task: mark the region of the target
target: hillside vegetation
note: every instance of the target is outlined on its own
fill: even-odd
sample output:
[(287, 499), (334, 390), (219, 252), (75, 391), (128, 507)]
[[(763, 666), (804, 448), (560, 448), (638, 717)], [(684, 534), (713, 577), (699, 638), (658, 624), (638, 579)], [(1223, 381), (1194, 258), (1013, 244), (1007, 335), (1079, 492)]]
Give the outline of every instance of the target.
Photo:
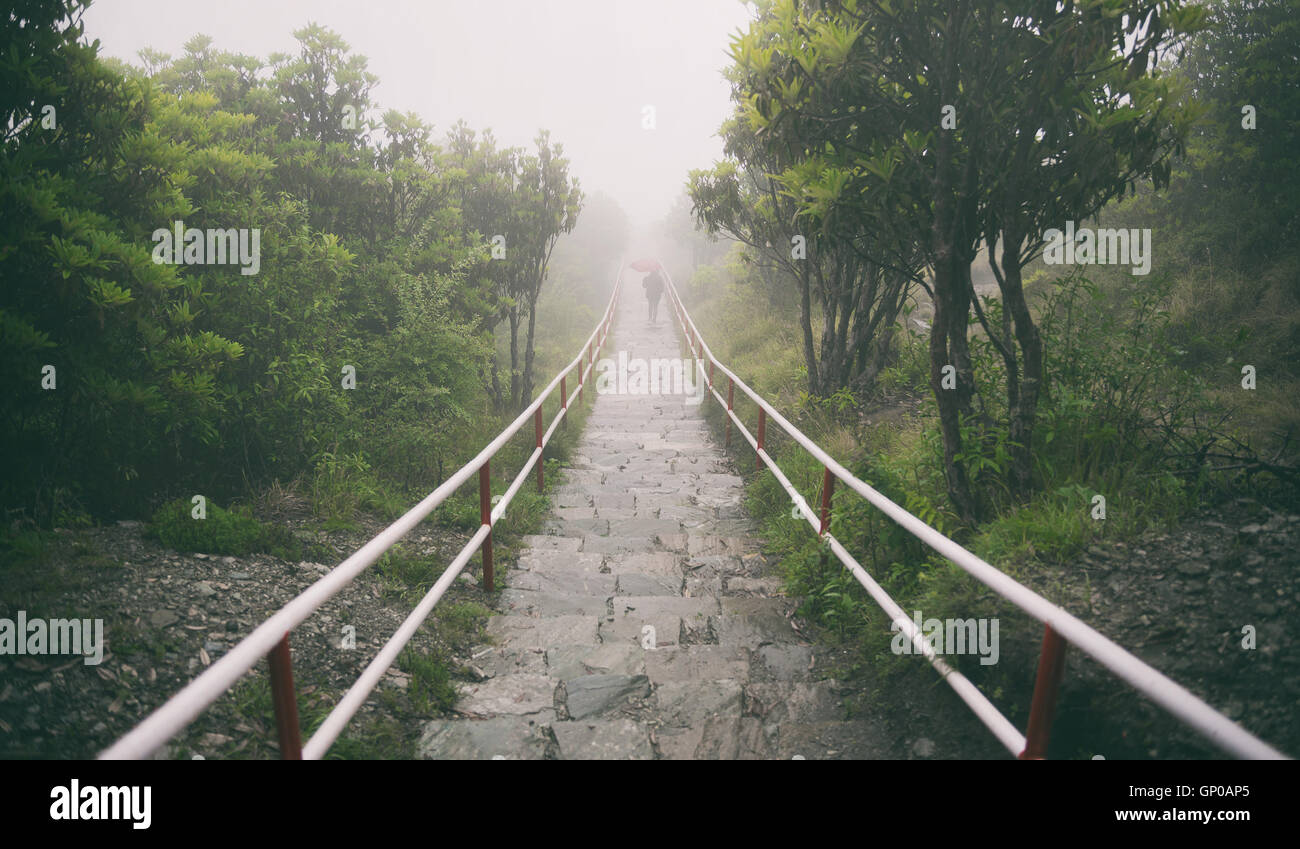
[[(1113, 53), (1106, 47), (1066, 79), (1043, 67), (1041, 76), (1072, 91), (1058, 102), (1011, 103), (1025, 88), (945, 89), (943, 78), (911, 79), (873, 53), (888, 36), (915, 34), (912, 16), (945, 18), (940, 3), (894, 5), (771, 3), (733, 48), (736, 117), (722, 128), (729, 158), (692, 176), (690, 189), (700, 233), (735, 239), (727, 258), (699, 267), (680, 289), (715, 353), (856, 475), (975, 553), (1083, 616), (1093, 611), (1087, 561), (1144, 534), (1175, 546), (1186, 523), (1297, 511), (1296, 387), (1300, 320), (1300, 205), (1293, 191), (1300, 127), (1294, 56), (1297, 6), (1288, 2), (1237, 2), (1178, 10), (1156, 44), (1135, 44), (1122, 82), (1142, 92), (1117, 104)], [(956, 664), (1023, 727), (1041, 627), (927, 549), (854, 494), (836, 491), (831, 530), (904, 607), (938, 618), (1001, 617), (1002, 659), (992, 667), (962, 656)], [(826, 555), (772, 476), (758, 473), (750, 486), (750, 507), (763, 521), (770, 549), (783, 557), (790, 591), (806, 597), (804, 610), (853, 653), (849, 672), (877, 695), (888, 682), (925, 686), (931, 670), (890, 652), (890, 623), (837, 560)], [(1152, 252), (1149, 274), (1129, 264), (1044, 264), (1046, 231), (1079, 228), (1147, 228)], [(1130, 720), (1105, 717), (1122, 700), (1113, 679), (1102, 706), (1055, 743), (1057, 755), (1089, 756), (1084, 741), (1117, 737)], [(819, 503), (822, 467), (769, 426), (768, 447), (811, 505)], [(969, 45), (939, 41), (937, 55), (976, 62), (961, 51), (1003, 45), (982, 65), (994, 79), (1001, 64), (1021, 61), (1014, 38), (968, 38)], [(1083, 8), (1049, 17), (1060, 44), (1098, 32)], [(1001, 32), (998, 19), (978, 3), (963, 5), (962, 27)], [(1172, 726), (1147, 727), (1125, 744), (1128, 755), (1144, 755)], [(1016, 150), (1015, 136), (983, 129), (986, 113), (1035, 139), (1030, 153)], [(1254, 600), (1218, 625), (1268, 619)], [(1186, 609), (1147, 610), (1152, 619), (1185, 620)], [(1122, 568), (1144, 583), (1146, 560), (1131, 558)], [(1114, 635), (1130, 623), (1100, 617), (1094, 624)], [(956, 128), (940, 123), (949, 96), (956, 105)], [(1242, 104), (1254, 104), (1260, 121), (1249, 130)], [(1076, 179), (1085, 162), (1096, 184), (1089, 190)], [(1204, 658), (1211, 646), (1185, 645), (1181, 652)], [(903, 122), (902, 137), (870, 115)], [(737, 403), (751, 425), (758, 416), (748, 403)], [(962, 179), (939, 191), (944, 174)]]

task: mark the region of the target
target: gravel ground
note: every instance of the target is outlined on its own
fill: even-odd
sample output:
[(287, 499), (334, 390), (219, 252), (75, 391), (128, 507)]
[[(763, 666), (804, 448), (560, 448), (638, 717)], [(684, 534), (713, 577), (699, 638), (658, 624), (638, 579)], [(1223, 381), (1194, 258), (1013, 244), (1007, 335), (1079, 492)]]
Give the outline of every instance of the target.
[[(327, 563), (289, 562), (267, 555), (232, 557), (176, 553), (145, 537), (142, 523), (127, 521), (105, 527), (59, 531), (36, 581), (6, 582), (0, 617), (80, 617), (103, 618), (106, 647), (102, 664), (89, 666), (75, 656), (0, 656), (0, 758), (90, 758), (126, 732), (245, 636), (264, 619), (320, 577), (383, 527), (380, 522), (363, 520), (360, 529), (325, 533), (311, 530), (312, 523), (302, 516), (280, 520), (319, 552), (333, 552)], [(399, 587), (372, 567), (294, 630), (291, 636), (296, 689), (304, 722), (333, 705), (409, 612), (423, 589)], [(266, 661), (261, 661), (230, 693), (215, 702), (197, 721), (156, 755), (161, 758), (220, 757), (276, 757), (278, 750), (266, 684)], [(396, 727), (390, 746), (410, 746), (404, 729), (415, 711), (405, 693), (411, 677), (393, 667), (348, 731)], [(422, 524), (403, 541), (405, 552), (432, 558), (426, 588), (468, 536)], [(426, 622), (410, 645), (421, 651), (454, 655), (477, 634), (449, 633)], [(486, 601), (476, 579), (477, 566), (472, 562), (432, 616), (462, 601)], [(355, 649), (344, 646), (349, 627), (355, 629)]]

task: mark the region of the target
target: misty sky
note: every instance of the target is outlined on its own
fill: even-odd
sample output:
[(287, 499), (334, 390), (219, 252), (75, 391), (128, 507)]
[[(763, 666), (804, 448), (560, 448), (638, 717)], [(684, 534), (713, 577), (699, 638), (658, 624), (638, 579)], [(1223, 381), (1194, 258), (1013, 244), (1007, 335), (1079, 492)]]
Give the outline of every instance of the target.
[[(292, 32), (312, 20), (339, 32), (353, 51), (369, 58), (369, 70), (381, 79), (371, 98), (382, 108), (416, 112), (441, 135), (460, 117), (477, 129), (492, 128), (501, 143), (529, 146), (538, 128), (550, 128), (554, 140), (562, 143), (586, 192), (603, 191), (616, 198), (637, 227), (661, 219), (681, 190), (688, 169), (707, 166), (722, 155), (716, 129), (729, 113), (728, 86), (719, 73), (728, 63), (730, 36), (747, 24), (750, 9), (738, 0), (364, 0), (97, 0), (84, 17), (87, 36), (101, 40), (101, 54), (137, 63), (137, 50), (147, 46), (178, 57), (185, 41), (199, 32), (214, 37), (214, 48), (265, 57), (274, 52), (298, 52)], [(643, 106), (655, 106), (656, 129), (642, 129)]]

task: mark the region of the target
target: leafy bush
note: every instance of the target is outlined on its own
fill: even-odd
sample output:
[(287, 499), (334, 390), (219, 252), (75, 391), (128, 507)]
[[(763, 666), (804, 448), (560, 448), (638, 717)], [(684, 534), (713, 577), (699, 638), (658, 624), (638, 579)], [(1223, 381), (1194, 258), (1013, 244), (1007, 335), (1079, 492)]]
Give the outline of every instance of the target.
[(287, 531), (259, 522), (246, 507), (223, 508), (210, 501), (206, 506), (206, 518), (198, 519), (192, 517), (192, 504), (187, 499), (178, 499), (162, 505), (153, 515), (149, 534), (166, 546), (180, 552), (196, 552), (233, 556), (244, 556), (257, 552), (270, 553), (285, 559), (296, 560), (304, 556), (302, 544)]

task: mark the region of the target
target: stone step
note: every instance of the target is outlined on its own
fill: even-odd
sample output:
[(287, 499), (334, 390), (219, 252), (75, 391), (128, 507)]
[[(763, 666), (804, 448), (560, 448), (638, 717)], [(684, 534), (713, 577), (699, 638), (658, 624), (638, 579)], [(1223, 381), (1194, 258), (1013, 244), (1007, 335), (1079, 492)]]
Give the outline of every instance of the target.
[(678, 576), (638, 573), (621, 573), (616, 576), (617, 580), (615, 594), (625, 596), (650, 596), (654, 595), (673, 596), (682, 596), (684, 583), (682, 577)]
[(602, 572), (605, 556), (595, 553), (529, 548), (520, 554), (515, 565), (516, 569), (534, 571), (579, 570), (597, 573)]
[(682, 578), (681, 557), (665, 552), (629, 553), (625, 552), (612, 555), (606, 558), (605, 565), (611, 574), (617, 575), (630, 574), (655, 575), (666, 577)]
[(609, 597), (562, 594), (535, 590), (509, 588), (502, 591), (498, 601), (498, 608), (506, 613), (538, 617), (548, 617), (572, 615), (605, 617), (609, 612)]
[(625, 759), (648, 760), (655, 758), (648, 727), (644, 724), (628, 719), (610, 720), (586, 720), (555, 722), (551, 726), (557, 745), (559, 758), (569, 760), (621, 760)]
[(731, 679), (742, 681), (749, 679), (750, 669), (749, 653), (745, 650), (734, 646), (710, 645), (688, 645), (684, 646), (666, 646), (653, 651), (647, 651), (644, 656), (644, 668), (651, 681), (656, 685), (669, 681), (685, 681)]
[(605, 674), (642, 675), (646, 673), (646, 651), (638, 645), (608, 644), (559, 646), (545, 650), (545, 672), (551, 678), (563, 681), (583, 676)]
[(465, 716), (483, 718), (504, 715), (519, 715), (542, 714), (544, 718), (553, 718), (555, 703), (555, 682), (546, 676), (528, 673), (519, 673), (494, 677), (482, 682), (460, 685), (456, 711)]
[(550, 723), (538, 723), (535, 718), (520, 716), (504, 716), (479, 720), (434, 720), (425, 725), (416, 749), (418, 758), (444, 760), (539, 760), (554, 757), (557, 751), (550, 730)]
[(486, 627), (486, 634), (500, 643), (519, 648), (537, 648), (544, 649), (555, 645), (594, 644), (598, 641), (599, 617), (573, 615), (542, 618), (515, 615), (491, 616)]
[(559, 594), (569, 594), (582, 596), (607, 597), (614, 594), (616, 583), (616, 576), (582, 569), (558, 569), (551, 567), (539, 567), (528, 571), (512, 570), (507, 573), (504, 580), (508, 587), (513, 589), (537, 591)]
[(622, 554), (652, 552), (655, 547), (653, 539), (646, 537), (602, 536), (591, 534), (582, 538), (582, 549), (583, 553)]
[(581, 544), (581, 538), (570, 538), (547, 535), (524, 535), (521, 541), (523, 547), (539, 550), (546, 550), (575, 552), (579, 551)]

